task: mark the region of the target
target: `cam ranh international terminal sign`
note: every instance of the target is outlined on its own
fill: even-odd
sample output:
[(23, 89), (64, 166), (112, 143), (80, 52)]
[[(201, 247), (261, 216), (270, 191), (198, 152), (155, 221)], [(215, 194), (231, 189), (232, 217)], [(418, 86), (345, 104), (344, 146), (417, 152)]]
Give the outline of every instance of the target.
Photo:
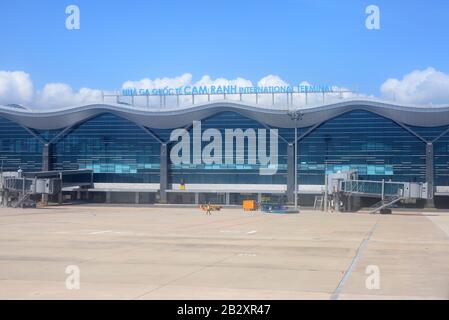
[(177, 95), (203, 95), (226, 94), (267, 94), (290, 93), (329, 93), (336, 92), (336, 90), (333, 86), (325, 85), (308, 85), (286, 86), (251, 86), (241, 87), (234, 85), (212, 85), (208, 86), (183, 86), (174, 88), (170, 87), (147, 89), (139, 88), (126, 88), (122, 89), (122, 96), (154, 96)]

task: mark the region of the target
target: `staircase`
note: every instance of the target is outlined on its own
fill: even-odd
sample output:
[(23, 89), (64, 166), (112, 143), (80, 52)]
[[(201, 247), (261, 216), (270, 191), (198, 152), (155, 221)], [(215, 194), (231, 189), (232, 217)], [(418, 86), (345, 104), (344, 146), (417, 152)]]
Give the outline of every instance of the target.
[(315, 196), (314, 206), (314, 210), (323, 210), (324, 206), (323, 207), (324, 201), (324, 196), (320, 195), (322, 196)]
[(397, 196), (395, 197), (389, 197), (382, 200), (378, 202), (369, 208), (369, 212), (370, 214), (374, 214), (377, 213), (383, 209), (386, 209), (393, 205), (403, 199), (402, 198), (402, 197)]
[(29, 201), (34, 203), (35, 206), (35, 202), (31, 200), (30, 199), (30, 195), (31, 197), (32, 193), (33, 192), (29, 191), (24, 194), (20, 194), (19, 197), (18, 201), (14, 203), (13, 207), (16, 208), (23, 207), (25, 203), (25, 202)]

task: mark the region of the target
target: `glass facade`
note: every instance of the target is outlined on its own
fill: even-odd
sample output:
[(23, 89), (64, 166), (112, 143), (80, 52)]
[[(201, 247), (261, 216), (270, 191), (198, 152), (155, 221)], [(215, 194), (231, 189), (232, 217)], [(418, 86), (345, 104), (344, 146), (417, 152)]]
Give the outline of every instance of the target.
[(324, 171), (331, 173), (341, 170), (357, 170), (360, 178), (366, 180), (387, 180), (407, 182), (424, 182), (426, 173), (425, 158), (426, 147), (425, 143), (391, 120), (363, 110), (357, 110), (339, 116), (326, 122), (313, 131), (300, 142), (298, 162), (300, 184), (324, 184)]
[[(222, 183), (235, 184), (286, 184), (287, 164), (287, 144), (278, 137), (278, 168), (276, 174), (272, 175), (259, 175), (260, 166), (258, 160), (256, 164), (249, 164), (248, 157), (248, 138), (244, 140), (244, 164), (237, 164), (235, 157), (231, 160), (233, 164), (226, 164), (225, 154), (226, 142), (226, 138), (225, 129), (241, 129), (244, 131), (248, 129), (253, 129), (256, 137), (260, 129), (266, 129), (266, 154), (269, 154), (270, 146), (269, 129), (254, 120), (247, 118), (237, 113), (229, 112), (223, 112), (201, 121), (201, 129), (202, 133), (209, 129), (219, 129), (222, 139), (222, 164), (193, 164), (194, 151), (192, 142), (190, 150), (191, 158), (190, 164), (170, 164), (170, 172), (169, 181), (173, 183), (178, 183), (183, 179), (185, 183), (193, 183), (218, 184)], [(210, 141), (203, 141), (201, 150), (210, 143)], [(193, 139), (192, 128), (189, 128), (190, 139)], [(236, 138), (233, 141), (234, 150), (236, 150)], [(256, 156), (259, 150), (255, 145)]]
[(439, 139), (434, 143), (434, 163), (435, 185), (438, 186), (449, 186), (449, 134), (445, 134)]
[[(314, 130), (300, 141), (298, 155), (299, 183), (305, 185), (324, 184), (324, 173), (350, 169), (357, 170), (361, 178), (367, 180), (388, 180), (410, 182), (425, 182), (426, 168), (426, 144), (415, 136), (391, 120), (364, 110), (356, 110), (327, 121)], [(160, 182), (160, 142), (134, 123), (110, 113), (104, 113), (77, 125), (53, 145), (51, 160), (53, 170), (93, 169), (95, 182), (156, 183)], [(226, 164), (224, 158), (222, 164), (169, 164), (168, 183), (180, 183), (183, 179), (185, 183), (230, 184), (287, 184), (287, 141), (293, 143), (294, 137), (294, 129), (278, 128), (278, 169), (276, 175), (259, 175), (259, 164), (248, 164), (248, 139), (244, 144), (245, 162), (240, 164)], [(42, 143), (22, 127), (4, 118), (0, 118), (0, 159), (3, 164), (3, 170), (16, 171), (20, 166), (23, 170), (32, 171), (42, 170)], [(223, 156), (225, 153), (225, 129), (254, 129), (256, 136), (259, 129), (269, 129), (256, 121), (234, 112), (226, 111), (214, 115), (201, 121), (202, 131), (213, 128), (219, 130), (223, 138), (222, 145)], [(449, 133), (436, 141), (434, 147), (435, 159), (435, 185), (449, 185)], [(449, 127), (432, 128), (409, 127), (427, 140), (434, 139)], [(35, 132), (47, 141), (56, 136), (61, 130), (44, 130)], [(162, 140), (167, 141), (172, 130), (149, 129)], [(310, 128), (299, 128), (298, 137), (303, 134)], [(202, 149), (211, 142), (202, 141)], [(267, 130), (267, 150), (269, 150), (269, 138)], [(192, 139), (192, 126), (189, 130)]]
[(159, 183), (160, 157), (160, 145), (158, 141), (139, 127), (127, 120), (114, 115), (110, 113), (106, 113), (84, 122), (73, 129), (53, 146), (52, 165), (54, 170), (93, 169), (95, 182), (123, 183)]
[(437, 139), (434, 143), (434, 182), (436, 186), (449, 186), (449, 134), (444, 134), (447, 129), (448, 131), (449, 126), (442, 126), (438, 127), (429, 128), (421, 127), (411, 127), (412, 130), (417, 133), (426, 140), (430, 142)]
[(25, 129), (9, 120), (0, 117), (0, 164), (3, 171), (16, 171), (20, 168), (27, 171), (40, 171), (42, 168), (42, 145), (37, 138), (36, 138)]

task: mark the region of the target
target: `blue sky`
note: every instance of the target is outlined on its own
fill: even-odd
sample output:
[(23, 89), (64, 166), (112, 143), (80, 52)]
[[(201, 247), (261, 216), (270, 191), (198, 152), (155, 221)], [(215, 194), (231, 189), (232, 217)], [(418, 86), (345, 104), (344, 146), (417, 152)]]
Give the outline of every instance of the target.
[[(120, 88), (125, 81), (145, 78), (172, 77), (191, 72), (195, 80), (206, 74), (213, 78), (222, 77), (230, 79), (241, 77), (255, 81), (269, 74), (277, 75), (289, 83), (297, 83), (304, 80), (317, 84), (328, 84), (346, 86), (364, 93), (378, 95), (380, 86), (389, 78), (400, 78), (413, 71), (432, 67), (445, 74), (449, 74), (449, 0), (412, 1), (398, 0), (280, 0), (276, 1), (234, 0), (219, 1), (193, 0), (189, 1), (173, 0), (60, 1), (50, 0), (30, 1), (0, 1), (0, 70), (7, 71), (19, 70), (28, 73), (37, 89), (51, 82), (68, 83), (76, 90), (82, 87), (109, 89)], [(65, 8), (72, 3), (78, 5), (81, 12), (81, 29), (69, 31), (65, 27)], [(365, 28), (365, 8), (371, 4), (378, 5), (381, 15), (381, 29), (373, 31)]]

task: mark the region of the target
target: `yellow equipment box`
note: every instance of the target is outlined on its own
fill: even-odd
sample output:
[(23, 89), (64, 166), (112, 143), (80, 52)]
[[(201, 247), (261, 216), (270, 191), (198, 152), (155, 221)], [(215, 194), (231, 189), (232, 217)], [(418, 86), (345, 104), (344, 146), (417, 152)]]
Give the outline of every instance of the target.
[(244, 200), (243, 203), (243, 207), (244, 211), (255, 211), (256, 209), (256, 201), (254, 200)]

